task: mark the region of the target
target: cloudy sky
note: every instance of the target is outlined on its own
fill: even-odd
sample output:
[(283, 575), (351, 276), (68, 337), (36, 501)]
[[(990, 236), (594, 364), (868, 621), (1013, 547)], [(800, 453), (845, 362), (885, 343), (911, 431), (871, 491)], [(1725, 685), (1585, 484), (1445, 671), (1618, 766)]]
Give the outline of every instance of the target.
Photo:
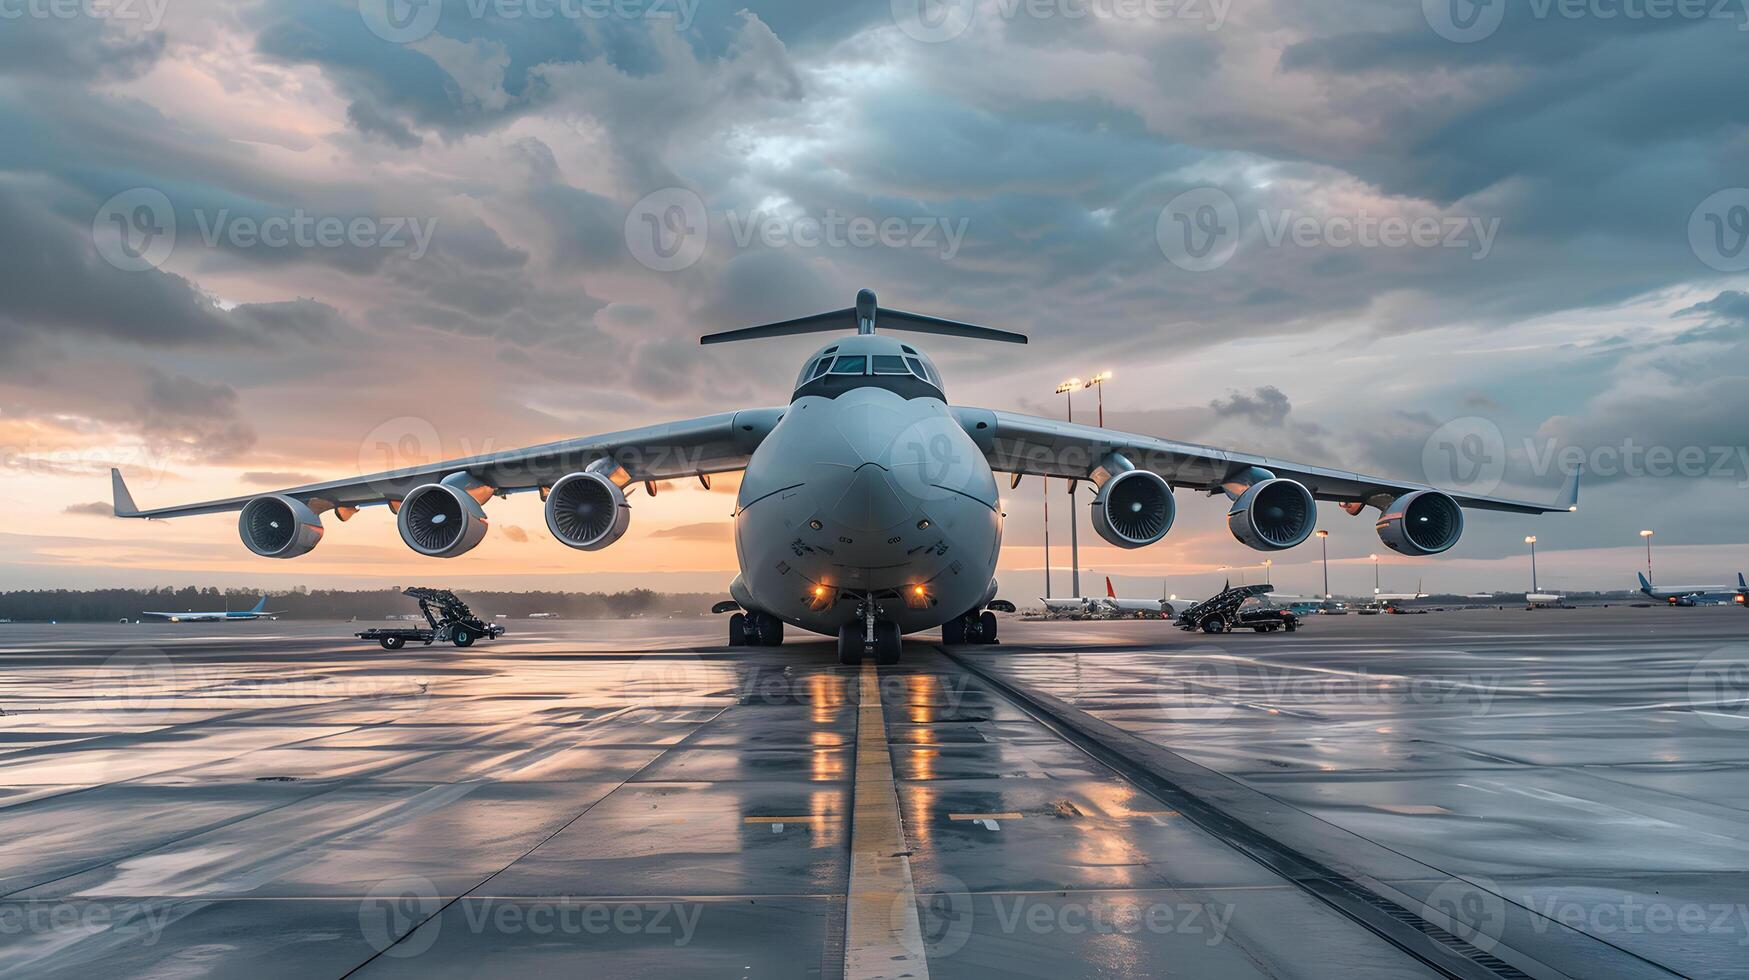
[[(1749, 564), (1749, 12), (1742, 5), (1330, 0), (837, 0), (427, 0), (0, 0), (0, 485), (11, 516), (0, 536), (0, 587), (181, 584), (359, 586), (439, 578), (463, 586), (722, 588), (732, 571), (732, 481), (635, 497), (633, 532), (607, 552), (576, 553), (549, 539), (532, 494), (493, 503), (493, 535), (470, 555), (440, 565), (407, 552), (385, 510), (366, 510), (297, 563), (249, 556), (228, 516), (145, 523), (107, 517), (107, 467), (122, 465), (143, 506), (182, 502), (785, 400), (808, 341), (698, 347), (699, 333), (845, 306), (859, 286), (877, 289), (884, 304), (1029, 332), (1027, 349), (930, 339), (955, 403), (1040, 413), (1064, 411), (1056, 382), (1108, 368), (1107, 424), (1320, 463), (1550, 498), (1572, 459), (1590, 469), (1581, 514), (1540, 519), (1474, 514), (1463, 543), (1439, 560), (1386, 559), (1385, 589), (1527, 586), (1523, 535), (1537, 533), (1544, 588), (1622, 588), (1645, 561), (1638, 530), (1655, 527), (1659, 578), (1716, 580)], [(1223, 502), (1181, 495), (1178, 526), (1161, 546), (1120, 553), (1083, 531), (1082, 563), (1134, 593), (1201, 590), (1259, 558), (1225, 534)], [(1041, 485), (1029, 480), (1011, 495), (1002, 577), (1012, 595), (1039, 593)], [(1371, 521), (1325, 510), (1336, 591), (1371, 588)], [(1316, 544), (1276, 557), (1278, 585), (1316, 591)], [(1053, 559), (1065, 562), (1066, 506), (1056, 506)]]

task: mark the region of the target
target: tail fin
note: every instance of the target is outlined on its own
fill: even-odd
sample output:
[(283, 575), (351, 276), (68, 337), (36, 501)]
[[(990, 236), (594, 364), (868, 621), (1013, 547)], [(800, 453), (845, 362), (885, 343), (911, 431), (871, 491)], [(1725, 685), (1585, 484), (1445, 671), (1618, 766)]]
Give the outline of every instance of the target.
[(267, 597), (264, 593), (258, 602), (249, 612), (260, 613), (264, 611), (267, 601)]
[(1114, 589), (1110, 577), (1106, 575), (1105, 580), (1107, 588), (1107, 594), (1109, 598), (1116, 598)]
[(1745, 576), (1743, 572), (1739, 572), (1738, 578), (1739, 584), (1739, 591), (1749, 591), (1749, 581), (1745, 581)]
[(1642, 592), (1650, 592), (1653, 587), (1644, 573), (1638, 573), (1638, 579), (1640, 583)]
[(706, 345), (820, 332), (854, 331), (860, 334), (873, 334), (878, 322), (891, 328), (915, 332), (1021, 344), (1029, 342), (1023, 334), (880, 307), (873, 290), (864, 289), (858, 292), (855, 307), (778, 322), (705, 335), (700, 342)]

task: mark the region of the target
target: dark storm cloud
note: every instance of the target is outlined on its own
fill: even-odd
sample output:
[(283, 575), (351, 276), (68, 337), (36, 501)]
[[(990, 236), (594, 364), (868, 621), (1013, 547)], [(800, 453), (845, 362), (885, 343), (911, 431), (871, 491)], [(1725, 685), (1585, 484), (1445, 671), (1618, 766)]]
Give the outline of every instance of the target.
[(114, 509), (112, 504), (107, 502), (89, 502), (69, 505), (63, 509), (63, 513), (73, 515), (103, 517), (109, 518), (114, 516)]
[(163, 452), (204, 461), (224, 461), (236, 458), (254, 445), (257, 438), (252, 427), (239, 418), (237, 393), (229, 386), (154, 371), (149, 373), (138, 422), (140, 432)]
[(131, 32), (90, 17), (36, 17), (26, 30), (14, 17), (5, 20), (5, 29), (0, 30), (0, 78), (30, 78), (59, 81), (74, 77), (110, 81), (137, 77), (152, 67), (164, 53), (168, 36), (161, 30)]
[(1211, 401), (1210, 407), (1217, 415), (1237, 417), (1261, 426), (1278, 427), (1284, 423), (1291, 408), (1288, 398), (1275, 386), (1262, 386), (1249, 393), (1233, 391), (1225, 398)]

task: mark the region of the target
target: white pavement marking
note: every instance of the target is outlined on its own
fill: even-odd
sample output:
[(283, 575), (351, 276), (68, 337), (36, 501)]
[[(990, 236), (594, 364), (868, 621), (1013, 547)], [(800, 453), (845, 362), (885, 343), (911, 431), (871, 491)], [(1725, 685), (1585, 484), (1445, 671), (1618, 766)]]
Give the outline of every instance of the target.
[(899, 978), (927, 979), (929, 975), (881, 701), (878, 673), (874, 665), (865, 663), (861, 671), (856, 750), (850, 873), (845, 946), (844, 976), (856, 980)]

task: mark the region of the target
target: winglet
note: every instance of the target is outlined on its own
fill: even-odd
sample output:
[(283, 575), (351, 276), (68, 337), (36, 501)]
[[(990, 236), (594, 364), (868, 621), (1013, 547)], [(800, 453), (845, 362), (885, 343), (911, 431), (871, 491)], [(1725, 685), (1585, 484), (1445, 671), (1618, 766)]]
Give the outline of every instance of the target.
[(133, 499), (118, 468), (112, 467), (112, 483), (113, 509), (116, 517), (130, 518), (139, 516), (140, 512)]
[(1581, 467), (1576, 467), (1568, 475), (1560, 495), (1555, 504), (1557, 508), (1572, 512), (1576, 512), (1578, 508), (1578, 499)]

